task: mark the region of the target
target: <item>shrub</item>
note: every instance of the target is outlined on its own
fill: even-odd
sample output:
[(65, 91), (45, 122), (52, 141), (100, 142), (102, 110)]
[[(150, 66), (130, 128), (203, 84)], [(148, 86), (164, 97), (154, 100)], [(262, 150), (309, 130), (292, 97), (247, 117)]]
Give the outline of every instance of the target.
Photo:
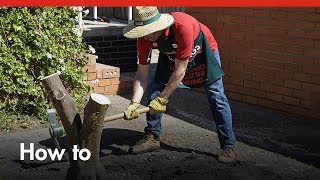
[(1, 7), (0, 10), (0, 104), (0, 110), (15, 114), (22, 114), (34, 116), (42, 120), (46, 117), (46, 110), (50, 105), (44, 89), (40, 83), (40, 77), (49, 75), (58, 71), (62, 72), (60, 76), (65, 86), (81, 107), (84, 105), (83, 95), (87, 94), (89, 89), (84, 80), (86, 76), (82, 68), (88, 62), (84, 55), (86, 48), (81, 37), (78, 37), (75, 32), (76, 25), (75, 20), (77, 12), (71, 8), (65, 7), (22, 7), (18, 8), (6, 7)]

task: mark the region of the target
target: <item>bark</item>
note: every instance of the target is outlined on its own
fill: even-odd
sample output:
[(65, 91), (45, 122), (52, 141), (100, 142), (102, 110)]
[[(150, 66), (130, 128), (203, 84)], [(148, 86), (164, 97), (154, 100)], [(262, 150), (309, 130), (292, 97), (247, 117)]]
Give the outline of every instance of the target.
[(101, 179), (104, 177), (105, 169), (99, 160), (100, 148), (101, 135), (103, 130), (104, 124), (104, 118), (110, 103), (109, 99), (103, 95), (92, 93), (88, 102), (85, 108), (83, 125), (81, 131), (81, 148), (87, 148), (91, 153), (91, 158), (87, 161), (79, 161), (80, 173), (81, 179)]
[(72, 159), (72, 149), (73, 145), (79, 144), (80, 133), (81, 125), (81, 118), (79, 113), (76, 107), (76, 104), (73, 98), (69, 95), (64, 86), (60, 78), (58, 73), (56, 73), (45, 77), (41, 79), (42, 84), (44, 85), (45, 89), (55, 108), (59, 116), (66, 133), (66, 135), (68, 142), (68, 147), (67, 149), (69, 157), (70, 169), (77, 169), (78, 167), (77, 161)]
[[(103, 130), (104, 118), (110, 103), (109, 99), (103, 95), (92, 93), (88, 102), (85, 108), (83, 126), (82, 124), (80, 115), (76, 107), (76, 104), (73, 98), (69, 95), (59, 77), (59, 74), (56, 73), (40, 79), (57, 112), (60, 118), (65, 131), (68, 142), (68, 150), (70, 166), (67, 175), (67, 179), (102, 179), (105, 173), (105, 169), (99, 159), (101, 135)], [(80, 149), (86, 148), (91, 152), (91, 156), (89, 160), (85, 161), (78, 160), (74, 160), (72, 151), (73, 145), (80, 145)]]

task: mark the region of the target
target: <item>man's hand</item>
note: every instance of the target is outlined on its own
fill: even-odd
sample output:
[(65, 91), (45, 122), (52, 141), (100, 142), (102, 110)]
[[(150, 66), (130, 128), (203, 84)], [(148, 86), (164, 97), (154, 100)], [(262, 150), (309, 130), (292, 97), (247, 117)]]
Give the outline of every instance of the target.
[(161, 112), (165, 112), (166, 110), (166, 104), (168, 103), (168, 99), (164, 98), (157, 96), (159, 97), (156, 97), (153, 101), (152, 100), (148, 106), (150, 107), (149, 113), (151, 114), (155, 114)]
[(137, 111), (138, 107), (139, 109), (140, 104), (132, 101), (128, 107), (124, 112), (124, 119), (127, 120), (131, 120), (135, 119), (139, 117), (139, 113)]

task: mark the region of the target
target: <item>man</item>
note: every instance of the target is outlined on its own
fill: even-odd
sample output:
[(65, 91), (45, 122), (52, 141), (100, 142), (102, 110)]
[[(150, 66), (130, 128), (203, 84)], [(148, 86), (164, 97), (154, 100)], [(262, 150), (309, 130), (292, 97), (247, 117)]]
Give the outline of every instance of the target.
[[(210, 30), (191, 16), (181, 12), (173, 12), (170, 14), (160, 14), (156, 7), (135, 7), (134, 21), (127, 25), (123, 31), (124, 36), (128, 38), (137, 39), (138, 59), (138, 69), (135, 77), (132, 100), (129, 106), (125, 111), (125, 119), (130, 120), (138, 118), (139, 114), (136, 110), (138, 109), (143, 95), (148, 87), (147, 98), (150, 110), (146, 115), (147, 121), (147, 126), (145, 130), (146, 137), (132, 147), (132, 153), (137, 154), (147, 152), (160, 150), (160, 143), (159, 139), (162, 127), (161, 124), (162, 113), (166, 111), (166, 106), (169, 101), (170, 96), (181, 83), (189, 87), (203, 87), (206, 92), (217, 129), (220, 145), (223, 151), (218, 157), (218, 160), (224, 162), (233, 162), (235, 158), (234, 145), (235, 147), (235, 137), (232, 128), (232, 119), (231, 112), (226, 95), (225, 97), (222, 81), (223, 72), (221, 68), (219, 54), (217, 44)], [(151, 49), (157, 49), (160, 51), (156, 73), (154, 80), (148, 84), (148, 78)]]

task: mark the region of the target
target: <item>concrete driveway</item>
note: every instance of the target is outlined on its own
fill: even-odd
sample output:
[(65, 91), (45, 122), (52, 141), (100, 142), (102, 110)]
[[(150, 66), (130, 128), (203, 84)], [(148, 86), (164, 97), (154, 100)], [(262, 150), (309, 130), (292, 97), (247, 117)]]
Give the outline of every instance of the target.
[[(158, 152), (136, 155), (127, 154), (127, 149), (143, 136), (143, 129), (145, 125), (145, 117), (141, 116), (136, 120), (128, 122), (123, 120), (106, 123), (102, 136), (101, 151), (101, 160), (108, 173), (107, 179), (196, 179), (202, 178), (229, 179), (320, 179), (320, 126), (318, 122), (309, 121), (271, 110), (234, 101), (230, 101), (234, 119), (234, 129), (238, 141), (236, 149), (237, 161), (231, 164), (224, 164), (217, 162), (216, 157), (220, 152), (218, 140), (205, 94), (187, 90), (178, 90), (172, 97), (168, 106), (168, 110), (163, 119), (162, 150)], [(47, 128), (43, 128), (9, 134), (0, 135), (0, 179), (64, 179), (69, 164), (64, 161), (53, 161), (49, 160), (41, 161), (20, 160), (20, 143), (35, 143), (35, 148), (54, 148)], [(109, 108), (107, 115), (111, 115), (122, 112), (130, 102), (128, 96), (108, 96), (112, 104)], [(58, 140), (63, 148), (67, 147), (64, 136)]]

